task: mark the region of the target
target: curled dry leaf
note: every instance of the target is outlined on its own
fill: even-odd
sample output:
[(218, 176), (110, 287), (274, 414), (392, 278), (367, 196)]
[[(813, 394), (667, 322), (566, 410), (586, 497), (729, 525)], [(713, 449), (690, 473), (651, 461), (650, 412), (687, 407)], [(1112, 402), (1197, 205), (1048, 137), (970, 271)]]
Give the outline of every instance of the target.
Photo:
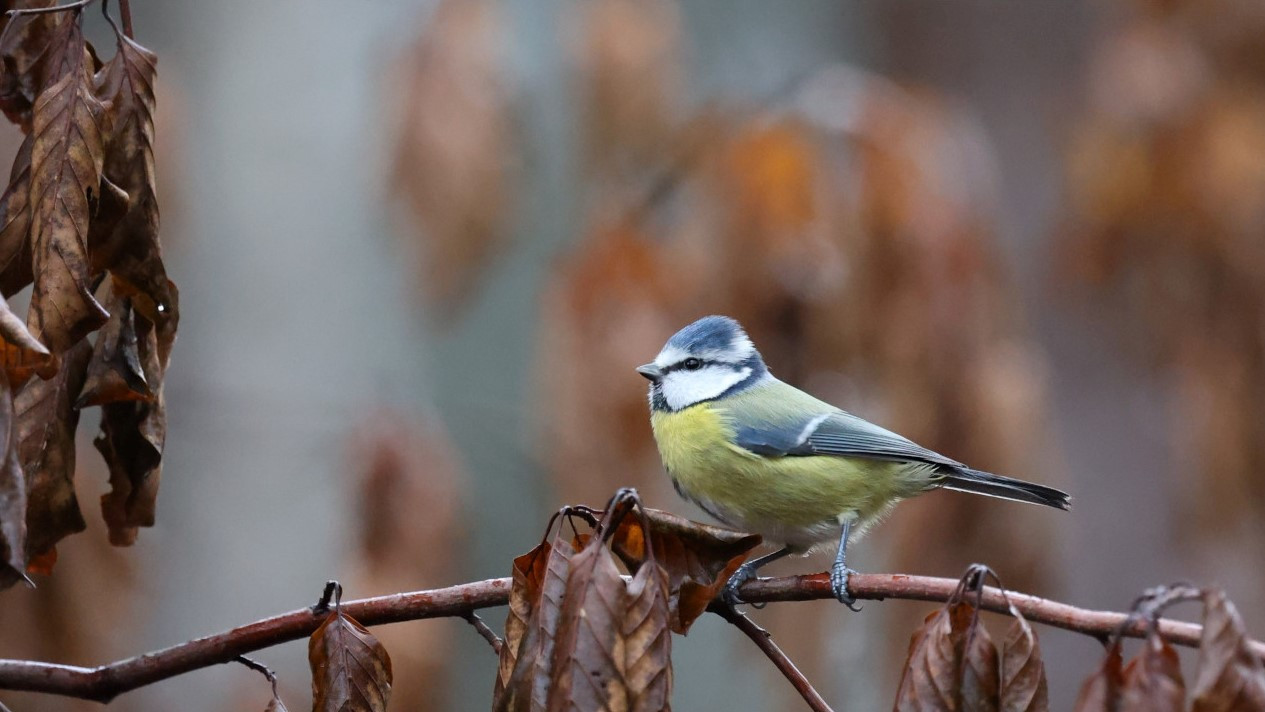
[(49, 567), (55, 559), (53, 550), (56, 543), (66, 536), (83, 530), (86, 526), (77, 499), (74, 486), (75, 462), (74, 438), (80, 412), (73, 406), (83, 385), (91, 347), (86, 341), (81, 341), (62, 357), (59, 371), (49, 380), (34, 379), (16, 395), (14, 402), (18, 454), (27, 482), (27, 550), (30, 560), (40, 559)]
[(560, 613), (551, 667), (550, 686), (546, 707), (551, 712), (626, 709), (628, 692), (624, 675), (624, 657), (623, 620), (627, 611), (624, 582), (612, 553), (604, 544), (602, 537), (593, 536), (579, 553), (572, 557)]
[(511, 590), (504, 634), (504, 643), (501, 650), (496, 683), (493, 700), (500, 699), (513, 672), (518, 654), (518, 650), (526, 633), (532, 614), (538, 608), (545, 579), (546, 567), (553, 548), (545, 541), (529, 552), (514, 559), (511, 578)]
[(987, 630), (980, 622), (977, 610), (967, 629), (963, 655), (960, 691), (960, 702), (957, 709), (985, 712), (996, 712), (999, 708), (999, 699), (1000, 673), (998, 661), (998, 652)]
[(92, 95), (91, 63), (78, 21), (65, 21), (59, 25), (49, 50), (57, 52), (57, 62), (50, 76), (51, 85), (41, 91), (34, 108), (30, 200), (32, 216), (30, 237), (35, 284), (27, 321), (32, 333), (55, 353), (62, 353), (105, 322), (108, 315), (92, 295), (86, 241), (92, 209), (90, 198), (98, 194), (103, 158), (103, 135), (108, 129), (108, 120), (100, 102)]
[(90, 251), (94, 273), (107, 268), (119, 283), (120, 291), (131, 297), (136, 311), (158, 324), (177, 319), (175, 297), (162, 260), (154, 153), (155, 84), (157, 76), (157, 56), (120, 33), (115, 55), (96, 76), (97, 97), (108, 106), (113, 130), (104, 155), (101, 202), (96, 219), (103, 227), (89, 234)]
[[(703, 613), (750, 551), (760, 544), (761, 537), (690, 521), (663, 511), (646, 508), (644, 512), (651, 528), (650, 534), (655, 560), (667, 571), (672, 631), (681, 634), (686, 633), (695, 620)], [(637, 517), (625, 517), (612, 537), (612, 547), (630, 569), (637, 569), (646, 559), (645, 543), (646, 535)]]
[(390, 696), (392, 677), (391, 662), (386, 650), (367, 629), (336, 606), (309, 640), (309, 660), (313, 677), (313, 711), (318, 712), (385, 712)]
[(1108, 650), (1100, 666), (1083, 684), (1075, 708), (1076, 712), (1116, 712), (1119, 708), (1122, 687), (1124, 683), (1123, 664), (1119, 641), (1115, 641)]
[(1265, 668), (1257, 657), (1250, 652), (1242, 620), (1233, 604), (1227, 600), (1223, 591), (1214, 588), (1204, 594), (1205, 607), (1198, 668), (1192, 694), (1194, 712), (1217, 712), (1235, 710), (1265, 710)]
[(960, 601), (948, 604), (927, 616), (923, 625), (912, 636), (908, 655), (893, 708), (900, 711), (956, 710), (960, 699), (965, 634), (973, 617), (973, 610), (969, 603)]
[[(120, 325), (120, 337), (112, 343), (123, 352), (110, 354), (100, 349), (101, 358), (111, 363), (99, 363), (96, 373), (107, 374), (118, 368), (124, 368), (124, 374), (115, 373), (115, 377), (139, 385), (141, 375), (150, 397), (126, 399), (121, 391), (115, 393), (120, 399), (102, 404), (101, 433), (93, 442), (105, 460), (110, 472), (111, 491), (102, 496), (102, 510), (108, 526), (111, 543), (122, 546), (134, 543), (138, 528), (154, 525), (157, 493), (161, 478), (161, 465), (166, 432), (164, 379), (178, 323), (178, 292), (169, 281), (170, 310), (160, 314), (160, 321), (154, 322), (134, 308), (135, 302), (121, 298), (117, 310), (121, 323), (132, 322), (136, 340), (135, 361), (131, 356), (127, 339)], [(104, 396), (104, 381), (110, 376), (103, 376), (101, 380), (92, 380), (93, 397)], [(108, 328), (97, 340), (108, 345), (113, 329)], [(132, 369), (137, 361), (141, 367), (139, 376)]]
[(1017, 610), (1012, 610), (1014, 620), (1002, 645), (1001, 658), (1001, 675), (999, 707), (1003, 712), (1046, 712), (1048, 708), (1048, 684), (1037, 638), (1030, 625)]
[(111, 316), (97, 336), (84, 387), (76, 404), (78, 408), (126, 401), (153, 400), (154, 395), (146, 380), (139, 349), (131, 301), (112, 289), (112, 280), (106, 280), (98, 291), (99, 301), (106, 306)]
[(515, 654), (513, 669), (494, 705), (494, 710), (539, 712), (546, 709), (551, 679), (553, 654), (571, 561), (578, 551), (571, 539), (564, 536), (560, 528), (550, 543), (543, 544), (514, 562), (516, 571), (524, 559), (534, 554), (545, 561), (538, 594), (534, 599), (526, 587), (529, 581), (515, 582), (518, 595), (511, 591), (511, 607), (515, 598), (528, 601), (531, 605), (525, 628), (516, 646), (511, 644), (511, 630), (507, 620), (506, 641), (502, 649), (502, 656), (512, 650)]
[(649, 565), (642, 565), (628, 583), (626, 593), (626, 607), (620, 631), (624, 642), (624, 666), (627, 695), (627, 709), (633, 712), (658, 712), (669, 710), (672, 686), (670, 609), (668, 575), (663, 567), (652, 561)]
[(1124, 684), (1121, 696), (1120, 711), (1125, 712), (1182, 712), (1185, 707), (1185, 687), (1176, 650), (1153, 630), (1147, 637), (1142, 650), (1136, 658), (1131, 661), (1124, 671)]
[[(22, 127), (25, 132), (30, 132), (31, 112), (38, 90), (45, 85), (43, 73), (44, 59), (47, 55), (49, 34), (62, 18), (57, 14), (35, 14), (0, 17), (0, 28), (4, 29), (3, 42), (0, 46), (0, 60), (3, 64), (3, 70), (0, 74), (0, 108), (9, 120)], [(49, 7), (56, 0), (29, 0), (19, 4), (25, 8)]]
[(0, 289), (6, 298), (17, 292), (33, 280), (29, 239), (31, 219), (29, 199), (32, 151), (35, 137), (28, 135), (20, 147), (12, 166), (9, 184), (0, 199)]

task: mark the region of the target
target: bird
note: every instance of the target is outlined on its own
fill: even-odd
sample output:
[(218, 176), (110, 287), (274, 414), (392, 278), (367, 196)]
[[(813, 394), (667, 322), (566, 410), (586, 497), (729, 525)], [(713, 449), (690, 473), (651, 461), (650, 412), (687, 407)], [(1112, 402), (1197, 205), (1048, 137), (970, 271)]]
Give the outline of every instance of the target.
[(858, 610), (848, 588), (847, 547), (900, 501), (938, 488), (1069, 510), (1071, 496), (1054, 488), (978, 470), (919, 445), (898, 434), (827, 403), (776, 378), (741, 325), (731, 317), (711, 315), (685, 326), (668, 340), (653, 361), (635, 369), (648, 380), (652, 431), (661, 459), (677, 493), (728, 527), (758, 534), (781, 548), (743, 563), (723, 586), (722, 599), (732, 606), (742, 602), (738, 589), (766, 564), (791, 554), (804, 555), (838, 541), (830, 579), (833, 596), (852, 610)]

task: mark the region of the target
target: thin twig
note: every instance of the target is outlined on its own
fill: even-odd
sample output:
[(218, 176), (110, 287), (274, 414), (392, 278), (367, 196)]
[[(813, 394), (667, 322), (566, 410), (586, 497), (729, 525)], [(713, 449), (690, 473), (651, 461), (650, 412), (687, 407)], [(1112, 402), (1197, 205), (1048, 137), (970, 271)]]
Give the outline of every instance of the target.
[(118, 0), (124, 35), (129, 39), (134, 39), (134, 35), (130, 5), (130, 0)]
[(460, 616), (474, 627), (477, 632), (489, 643), (497, 655), (501, 653), (504, 642), (479, 616), (472, 611), (468, 611)]
[(281, 700), (278, 689), (278, 679), (276, 673), (262, 663), (255, 660), (244, 655), (239, 655), (233, 660), (264, 675), (271, 685), (271, 690), (276, 709), (281, 710), (285, 709), (284, 702)]
[(67, 11), (78, 11), (98, 0), (75, 0), (77, 1), (61, 5), (32, 8), (16, 8), (8, 10), (5, 14), (14, 17), (22, 15), (29, 15), (46, 14)]
[(720, 616), (746, 634), (755, 644), (766, 655), (788, 680), (814, 712), (833, 712), (830, 707), (790, 659), (773, 641), (769, 633), (745, 615), (729, 605), (719, 601), (710, 605), (708, 610)]
[[(147, 654), (93, 668), (17, 660), (0, 660), (0, 689), (35, 691), (106, 702), (122, 693), (191, 671), (233, 660), (236, 656), (309, 636), (326, 617), (323, 613), (304, 608)], [(508, 603), (511, 579), (499, 578), (427, 591), (402, 593), (341, 603), (345, 612), (367, 626), (438, 617), (462, 616), (467, 612)], [(1096, 637), (1110, 635), (1128, 618), (1126, 613), (1089, 610), (1028, 595), (985, 587), (981, 600), (983, 609), (1008, 615), (1007, 599), (1028, 620)], [(900, 599), (944, 602), (959, 585), (958, 579), (891, 574), (853, 574), (849, 579), (849, 591), (860, 600)], [(739, 590), (742, 599), (751, 602), (799, 601), (834, 598), (827, 573), (752, 581)], [(1161, 619), (1156, 626), (1161, 636), (1173, 644), (1197, 648), (1202, 630), (1197, 624)], [(1138, 638), (1145, 636), (1149, 624), (1138, 620), (1123, 626), (1122, 635)], [(1265, 642), (1249, 641), (1249, 650), (1265, 662)]]

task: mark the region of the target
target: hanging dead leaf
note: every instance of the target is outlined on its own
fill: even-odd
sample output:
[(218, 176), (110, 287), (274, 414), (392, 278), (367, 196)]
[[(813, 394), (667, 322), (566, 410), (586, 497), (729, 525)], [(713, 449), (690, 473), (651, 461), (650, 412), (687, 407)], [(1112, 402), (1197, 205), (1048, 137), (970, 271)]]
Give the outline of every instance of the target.
[(1048, 708), (1048, 685), (1037, 636), (1028, 623), (1017, 610), (1011, 612), (1014, 620), (1002, 645), (1001, 658), (1001, 675), (999, 707), (1004, 712), (1046, 712)]
[(90, 198), (98, 194), (103, 158), (103, 136), (109, 125), (100, 102), (92, 94), (91, 66), (78, 20), (60, 23), (49, 48), (57, 53), (57, 63), (49, 78), (53, 83), (41, 91), (34, 108), (30, 201), (32, 213), (31, 238), (35, 284), (28, 317), (29, 330), (55, 353), (62, 353), (105, 322), (108, 315), (92, 295), (86, 242), (91, 212)]
[(1192, 692), (1192, 711), (1197, 712), (1216, 712), (1236, 710), (1265, 710), (1265, 667), (1249, 649), (1243, 622), (1236, 608), (1220, 589), (1211, 589), (1204, 594), (1205, 607), (1197, 673)]
[(1119, 640), (1112, 644), (1098, 669), (1083, 684), (1075, 708), (1075, 712), (1116, 712), (1119, 708), (1121, 700), (1121, 690), (1124, 683), (1123, 664)]
[(391, 662), (388, 653), (368, 630), (347, 614), (336, 603), (335, 607), (309, 640), (309, 660), (313, 677), (313, 711), (318, 712), (385, 712), (390, 697), (392, 678)]
[(624, 666), (627, 695), (627, 709), (631, 712), (657, 712), (669, 710), (672, 690), (671, 643), (671, 628), (672, 612), (669, 602), (669, 578), (665, 569), (652, 559), (649, 563), (641, 566), (628, 583), (625, 594), (626, 606), (620, 632), (624, 642)]
[(969, 603), (959, 601), (945, 606), (927, 616), (923, 625), (912, 637), (894, 708), (901, 711), (955, 710), (960, 696), (964, 634), (971, 621), (973, 610)]
[(534, 611), (538, 608), (545, 579), (546, 566), (550, 558), (552, 548), (548, 542), (543, 542), (531, 551), (514, 559), (511, 578), (511, 590), (505, 627), (504, 640), (500, 655), (497, 680), (493, 700), (500, 698), (513, 672), (519, 649)]
[(1182, 712), (1185, 707), (1185, 688), (1176, 651), (1153, 630), (1147, 637), (1142, 650), (1136, 658), (1131, 661), (1124, 671), (1124, 683), (1121, 695), (1120, 711), (1125, 712)]
[[(578, 551), (570, 537), (564, 536), (561, 526), (547, 549), (546, 560), (538, 597), (532, 609), (519, 644), (513, 670), (494, 706), (494, 710), (518, 712), (522, 711), (541, 712), (547, 708), (554, 650), (571, 561)], [(507, 628), (507, 640), (503, 650), (510, 648)]]
[(166, 432), (164, 378), (177, 325), (178, 292), (171, 283), (171, 316), (156, 325), (141, 314), (133, 312), (138, 357), (145, 382), (153, 394), (152, 400), (108, 403), (102, 406), (101, 433), (93, 442), (109, 466), (111, 491), (102, 496), (101, 507), (109, 528), (111, 542), (122, 547), (134, 543), (138, 528), (154, 525), (157, 493), (161, 478), (161, 464)]
[(14, 398), (18, 454), (27, 480), (27, 550), (30, 557), (48, 556), (57, 542), (66, 536), (83, 530), (86, 526), (77, 499), (74, 486), (75, 462), (74, 437), (80, 413), (73, 405), (83, 385), (91, 347), (86, 341), (80, 341), (62, 358), (59, 372), (49, 380), (32, 380)]
[(987, 630), (979, 621), (978, 611), (975, 611), (966, 632), (963, 657), (960, 691), (960, 702), (958, 709), (982, 712), (996, 712), (998, 708), (1000, 677), (998, 652)]
[(546, 706), (549, 712), (626, 709), (628, 692), (624, 672), (624, 645), (622, 623), (627, 614), (626, 587), (611, 551), (607, 549), (603, 537), (595, 536), (571, 560), (560, 613), (551, 666), (550, 687)]
[[(3, 70), (0, 74), (0, 108), (9, 120), (30, 132), (31, 112), (37, 93), (45, 84), (42, 69), (49, 45), (49, 35), (60, 20), (59, 13), (38, 14), (0, 17), (0, 26), (3, 30), (3, 43), (0, 47), (0, 59), (3, 63)], [(29, 0), (19, 4), (25, 8), (50, 7), (56, 0)]]
[(29, 239), (31, 216), (29, 199), (32, 150), (35, 138), (29, 134), (24, 140), (14, 160), (9, 183), (0, 199), (0, 288), (7, 299), (33, 280)]
[(156, 323), (176, 318), (175, 303), (162, 259), (154, 154), (154, 125), (156, 68), (157, 58), (152, 52), (117, 32), (117, 52), (96, 77), (96, 96), (109, 107), (113, 131), (105, 151), (103, 166), (102, 213), (106, 202), (107, 186), (127, 196), (126, 211), (110, 229), (89, 234), (93, 271), (108, 269), (121, 284), (120, 291), (131, 297), (137, 311)]
[(97, 297), (110, 313), (110, 317), (97, 336), (84, 387), (76, 404), (77, 408), (129, 401), (152, 401), (155, 396), (146, 379), (140, 356), (131, 300), (122, 296), (112, 286), (112, 280), (106, 279), (98, 290)]
[[(651, 530), (649, 534), (656, 561), (667, 571), (670, 595), (671, 625), (673, 632), (684, 634), (718, 594), (720, 590), (745, 559), (747, 553), (760, 544), (761, 537), (691, 521), (663, 511), (646, 508), (645, 513)], [(645, 543), (647, 536), (636, 517), (625, 517), (612, 537), (612, 548), (630, 569), (637, 569), (646, 559)]]

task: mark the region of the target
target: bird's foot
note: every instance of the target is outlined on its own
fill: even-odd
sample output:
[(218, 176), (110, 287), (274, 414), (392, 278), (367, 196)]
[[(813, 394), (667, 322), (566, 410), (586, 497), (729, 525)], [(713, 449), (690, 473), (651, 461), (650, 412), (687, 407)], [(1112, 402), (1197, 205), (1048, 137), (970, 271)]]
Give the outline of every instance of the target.
[(755, 571), (744, 564), (737, 569), (724, 586), (722, 594), (722, 600), (728, 605), (732, 607), (745, 602), (741, 598), (739, 594), (739, 588), (750, 579), (754, 577)]
[(857, 572), (844, 566), (836, 566), (831, 568), (830, 577), (831, 589), (834, 596), (838, 601), (854, 612), (858, 612), (862, 609), (856, 605), (856, 599), (848, 590), (847, 584), (849, 576)]

